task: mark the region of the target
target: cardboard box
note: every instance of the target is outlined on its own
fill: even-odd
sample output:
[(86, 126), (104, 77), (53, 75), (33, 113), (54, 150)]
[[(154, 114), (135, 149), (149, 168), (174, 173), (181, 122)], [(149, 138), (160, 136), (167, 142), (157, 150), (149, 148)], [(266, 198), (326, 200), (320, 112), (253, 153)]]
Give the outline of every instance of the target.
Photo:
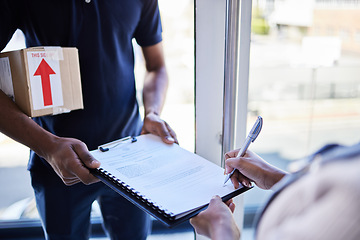
[(77, 48), (45, 47), (37, 47), (35, 48), (29, 48), (16, 51), (6, 52), (0, 54), (0, 89), (13, 99), (22, 111), (31, 117), (64, 113), (73, 110), (83, 108), (82, 92), (81, 85), (78, 52)]

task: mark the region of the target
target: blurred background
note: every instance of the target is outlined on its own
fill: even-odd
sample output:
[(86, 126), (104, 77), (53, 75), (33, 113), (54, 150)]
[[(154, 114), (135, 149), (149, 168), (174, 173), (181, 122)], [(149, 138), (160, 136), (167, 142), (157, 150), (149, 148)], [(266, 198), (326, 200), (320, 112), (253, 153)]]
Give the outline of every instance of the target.
[[(256, 141), (250, 148), (271, 163), (285, 170), (292, 170), (293, 162), (306, 156), (327, 143), (353, 144), (359, 141), (360, 131), (360, 0), (253, 0), (252, 31), (250, 53), (250, 66), (248, 120), (249, 129), (259, 114), (263, 117), (264, 123), (262, 132)], [(159, 4), (163, 23), (163, 41), (170, 83), (166, 102), (162, 116), (176, 132), (181, 146), (193, 152), (195, 135), (194, 122), (194, 0), (159, 0)], [(0, 134), (0, 223), (12, 219), (38, 218), (32, 199), (33, 195), (26, 166), (29, 153), (27, 148)], [(269, 193), (255, 188), (245, 194), (245, 227), (247, 234), (252, 232), (252, 222), (256, 211), (264, 204)], [(142, 54), (134, 41), (136, 60), (136, 81), (140, 103), (144, 72)], [(4, 51), (25, 47), (22, 34), (19, 30)], [(190, 230), (182, 239), (193, 239), (193, 234)], [(248, 234), (243, 239), (251, 239), (251, 234)], [(98, 214), (95, 209), (94, 215)]]

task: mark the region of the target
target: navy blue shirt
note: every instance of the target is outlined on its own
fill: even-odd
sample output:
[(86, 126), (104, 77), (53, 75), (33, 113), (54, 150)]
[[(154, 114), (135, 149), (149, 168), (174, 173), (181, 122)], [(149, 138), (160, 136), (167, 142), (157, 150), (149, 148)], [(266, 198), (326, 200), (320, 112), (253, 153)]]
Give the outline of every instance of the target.
[[(79, 139), (85, 142), (90, 150), (104, 143), (129, 135), (139, 135), (142, 125), (137, 104), (134, 74), (134, 56), (132, 42), (133, 37), (141, 47), (153, 45), (161, 41), (161, 24), (157, 0), (91, 0), (88, 4), (83, 0), (63, 0), (59, 1), (39, 0), (0, 0), (0, 49), (4, 48), (16, 29), (21, 29), (25, 36), (27, 47), (40, 46), (50, 46), (77, 47), (79, 51), (80, 68), (83, 94), (84, 109), (64, 114), (34, 118), (37, 123), (45, 129), (61, 137), (71, 137)], [(29, 169), (41, 167), (38, 155), (31, 153)]]

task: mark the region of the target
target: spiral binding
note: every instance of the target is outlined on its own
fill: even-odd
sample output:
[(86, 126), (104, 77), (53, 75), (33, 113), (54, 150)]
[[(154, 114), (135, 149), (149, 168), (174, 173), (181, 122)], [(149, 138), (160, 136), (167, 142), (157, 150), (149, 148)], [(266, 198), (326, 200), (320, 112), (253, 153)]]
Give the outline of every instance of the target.
[(158, 205), (150, 199), (145, 196), (146, 195), (141, 195), (140, 192), (136, 191), (136, 190), (107, 171), (102, 168), (98, 168), (98, 173), (119, 187), (124, 191), (128, 193), (145, 204), (149, 207), (163, 216), (169, 219), (173, 219), (173, 213), (167, 210), (168, 209), (163, 209), (162, 206)]

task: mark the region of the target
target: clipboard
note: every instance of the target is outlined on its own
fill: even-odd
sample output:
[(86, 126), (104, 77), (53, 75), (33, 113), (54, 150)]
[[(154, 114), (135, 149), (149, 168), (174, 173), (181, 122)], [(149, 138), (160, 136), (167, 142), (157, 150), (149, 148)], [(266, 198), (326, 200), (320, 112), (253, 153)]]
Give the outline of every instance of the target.
[[(171, 145), (163, 143), (159, 137), (151, 134), (134, 137), (129, 137), (99, 146), (98, 149), (90, 152), (102, 165), (96, 169), (90, 169), (90, 172), (97, 177), (104, 183), (126, 199), (170, 228), (188, 220), (196, 215), (201, 211), (206, 209), (212, 196), (219, 195), (224, 202), (252, 188), (243, 186), (238, 189), (234, 189), (231, 183), (222, 188), (224, 175), (223, 174), (223, 169), (215, 164), (199, 156), (186, 150), (175, 144)], [(219, 184), (208, 183), (200, 179), (198, 175), (211, 173), (219, 179)], [(162, 176), (157, 173), (165, 170), (172, 174)], [(175, 156), (172, 163), (166, 160), (171, 161), (171, 157), (166, 159), (166, 156)], [(175, 190), (172, 186), (178, 186)], [(190, 201), (197, 201), (193, 203)], [(191, 165), (192, 161), (194, 166)]]

